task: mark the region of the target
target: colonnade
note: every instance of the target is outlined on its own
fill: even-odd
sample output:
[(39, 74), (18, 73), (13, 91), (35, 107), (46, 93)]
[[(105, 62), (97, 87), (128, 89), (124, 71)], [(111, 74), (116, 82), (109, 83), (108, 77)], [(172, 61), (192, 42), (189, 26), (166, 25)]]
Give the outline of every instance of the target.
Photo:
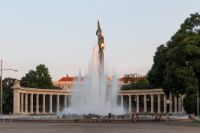
[[(60, 98), (62, 95), (64, 101), (62, 105), (62, 108), (66, 108), (67, 106), (67, 97), (70, 95), (66, 95), (50, 94), (42, 94), (26, 93), (22, 92), (18, 95), (20, 96), (19, 99), (20, 102), (16, 103), (20, 107), (18, 111), (16, 112), (23, 114), (39, 114), (52, 113), (56, 113), (60, 112), (61, 103), (60, 102)], [(56, 111), (53, 112), (53, 96), (56, 96), (56, 101), (54, 101), (54, 102), (56, 106)], [(48, 95), (49, 99), (48, 101), (49, 103), (46, 103), (46, 98)], [(41, 107), (42, 109), (40, 112), (39, 108), (40, 110), (40, 103), (42, 103)], [(35, 97), (35, 106), (34, 105), (33, 100), (34, 102), (34, 95)], [(42, 96), (41, 101), (40, 100), (39, 96)], [(46, 105), (48, 104), (48, 106)], [(35, 108), (34, 110), (34, 106)], [(46, 108), (48, 107), (48, 109)]]
[[(42, 89), (29, 88), (15, 87), (17, 88), (13, 87), (14, 91), (13, 96), (13, 113), (16, 114), (47, 114), (57, 113), (61, 111), (61, 109), (66, 108), (68, 105), (68, 98), (71, 94), (71, 92), (63, 90)], [(60, 100), (64, 101), (62, 102), (62, 104)]]
[[(127, 96), (128, 96), (128, 102), (125, 103), (129, 103), (128, 104), (127, 108), (125, 107), (128, 111), (128, 113), (185, 113), (183, 106), (183, 99), (184, 95), (174, 95), (174, 97), (171, 93), (168, 97), (162, 92), (158, 94), (151, 92), (153, 93), (146, 93), (142, 92), (141, 94), (135, 94), (130, 91), (129, 94), (123, 94), (123, 92), (121, 92), (121, 103), (124, 107), (124, 97)], [(144, 98), (143, 99), (142, 101), (143, 103), (143, 107), (140, 106), (140, 97)], [(150, 104), (149, 111), (147, 109), (147, 102)], [(136, 103), (135, 106), (134, 108), (132, 104), (133, 100)], [(156, 105), (154, 99), (157, 98)], [(161, 100), (163, 105), (161, 109)], [(156, 106), (157, 110), (155, 110), (155, 108)], [(148, 101), (147, 100), (147, 95), (148, 97)], [(135, 109), (135, 110), (132, 109), (136, 108)]]
[[(24, 88), (18, 85), (14, 85), (13, 88), (13, 113), (16, 114), (37, 114), (56, 113), (60, 112), (62, 108), (66, 108), (68, 105), (68, 98), (71, 94), (71, 90), (62, 90), (44, 89), (28, 88)], [(184, 110), (182, 105), (183, 97), (182, 95), (174, 96), (171, 94), (167, 97), (162, 90), (163, 89), (152, 89), (150, 90), (122, 90), (119, 92), (119, 96), (121, 96), (121, 104), (124, 105), (127, 110), (128, 113), (184, 113)]]

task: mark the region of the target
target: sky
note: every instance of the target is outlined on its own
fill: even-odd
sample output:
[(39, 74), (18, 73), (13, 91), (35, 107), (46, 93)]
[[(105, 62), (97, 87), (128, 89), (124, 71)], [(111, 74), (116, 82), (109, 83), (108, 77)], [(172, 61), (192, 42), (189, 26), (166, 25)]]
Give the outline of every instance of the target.
[(100, 22), (105, 41), (105, 70), (108, 75), (115, 71), (119, 77), (125, 74), (136, 73), (144, 76), (149, 71), (153, 63), (153, 57), (158, 46), (167, 42), (174, 33), (179, 29), (180, 25), (191, 13), (200, 12), (200, 0), (112, 0), (0, 0), (0, 57), (3, 61), (3, 67), (7, 69), (10, 68), (19, 70), (18, 72), (8, 71), (3, 71), (3, 77), (11, 77), (20, 79), (30, 70), (35, 68), (38, 64), (45, 64), (48, 68), (53, 80), (57, 80), (63, 76), (69, 75), (76, 76), (80, 68), (83, 75), (87, 73), (89, 61), (91, 60), (92, 52), (93, 47), (97, 45), (97, 38), (96, 34), (97, 20), (101, 21)]

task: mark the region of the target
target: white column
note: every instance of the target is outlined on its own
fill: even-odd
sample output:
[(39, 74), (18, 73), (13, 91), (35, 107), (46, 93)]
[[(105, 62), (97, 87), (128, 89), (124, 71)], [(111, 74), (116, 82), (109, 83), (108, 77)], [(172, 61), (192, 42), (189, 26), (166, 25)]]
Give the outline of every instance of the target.
[(25, 113), (28, 113), (28, 95), (29, 94), (25, 93)]
[(40, 113), (39, 112), (39, 94), (36, 94), (36, 114)]
[[(182, 113), (185, 113), (185, 108), (184, 110), (183, 104), (182, 105)], [(182, 103), (183, 103), (183, 101), (185, 97), (185, 95), (181, 95), (182, 97)]]
[(56, 109), (57, 114), (58, 113), (60, 108), (59, 103), (60, 105), (59, 96), (58, 94), (57, 96), (57, 100)]
[(24, 93), (21, 93), (21, 113), (24, 113)]
[(121, 106), (124, 107), (123, 95), (121, 95)]
[(30, 97), (30, 114), (33, 114), (33, 94), (31, 92)]
[(146, 94), (144, 94), (144, 113), (148, 112), (147, 111), (147, 104), (146, 101), (147, 103), (146, 98)]
[(50, 94), (49, 97), (49, 113), (52, 113), (52, 94)]
[(174, 99), (174, 113), (177, 113), (177, 98), (175, 94)]
[(43, 94), (43, 98), (42, 102), (43, 100), (42, 104), (43, 102), (42, 109), (42, 113), (46, 113), (45, 108), (46, 107), (45, 102), (45, 94)]
[(16, 89), (14, 89), (13, 94), (13, 113), (15, 114), (19, 114), (20, 112), (20, 96), (21, 96), (18, 90)]
[(139, 113), (140, 112), (139, 107), (139, 95), (136, 95), (136, 113)]
[(164, 112), (162, 113), (167, 113), (167, 109), (166, 102), (167, 98), (166, 100), (166, 95), (164, 95)]
[(158, 99), (158, 111), (156, 112), (160, 113), (160, 94), (157, 95)]
[(64, 95), (64, 108), (67, 108), (67, 95)]
[(172, 102), (173, 104), (172, 98), (172, 94), (170, 92), (169, 97), (169, 102), (170, 100), (169, 105), (169, 113), (172, 113)]
[(155, 95), (151, 94), (151, 113), (154, 113), (154, 96)]
[(127, 95), (129, 96), (129, 111), (127, 112), (131, 113), (132, 111), (131, 112), (132, 108), (131, 110), (132, 104), (131, 95)]
[(181, 113), (182, 113), (182, 95), (180, 94), (178, 98), (178, 112)]

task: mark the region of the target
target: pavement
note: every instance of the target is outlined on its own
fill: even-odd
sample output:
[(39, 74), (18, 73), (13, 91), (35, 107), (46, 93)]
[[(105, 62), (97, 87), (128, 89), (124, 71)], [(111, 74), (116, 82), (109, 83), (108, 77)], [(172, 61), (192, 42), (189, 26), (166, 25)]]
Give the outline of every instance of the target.
[(199, 133), (200, 131), (200, 123), (195, 122), (181, 121), (168, 121), (156, 122), (150, 121), (152, 122), (147, 122), (127, 123), (46, 123), (42, 122), (34, 123), (28, 122), (30, 123), (22, 122), (7, 122), (5, 123), (1, 122), (0, 125), (0, 133), (52, 133)]

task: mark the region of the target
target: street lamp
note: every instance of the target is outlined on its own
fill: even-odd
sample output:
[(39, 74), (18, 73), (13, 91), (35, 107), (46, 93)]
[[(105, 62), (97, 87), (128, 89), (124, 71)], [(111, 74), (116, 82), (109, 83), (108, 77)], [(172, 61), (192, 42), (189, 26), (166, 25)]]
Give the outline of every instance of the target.
[(2, 79), (3, 74), (3, 70), (9, 70), (17, 72), (19, 70), (13, 69), (7, 69), (3, 68), (3, 60), (1, 60), (1, 64), (0, 73), (1, 74), (0, 77), (1, 75), (0, 82), (1, 86), (0, 84), (1, 97), (0, 102), (0, 106), (1, 110), (0, 108), (0, 114), (2, 115), (3, 114), (2, 110), (3, 106), (3, 77)]
[(199, 92), (197, 88), (197, 118), (199, 122)]

